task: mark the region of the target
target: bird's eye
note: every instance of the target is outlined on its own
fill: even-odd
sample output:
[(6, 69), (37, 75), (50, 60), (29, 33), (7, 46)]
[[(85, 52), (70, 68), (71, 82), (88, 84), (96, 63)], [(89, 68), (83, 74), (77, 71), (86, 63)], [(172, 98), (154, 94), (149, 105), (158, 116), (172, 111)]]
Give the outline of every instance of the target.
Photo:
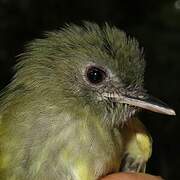
[(87, 79), (90, 83), (94, 84), (98, 84), (102, 82), (103, 82), (106, 77), (106, 72), (101, 68), (93, 66), (92, 66), (88, 68), (86, 72)]

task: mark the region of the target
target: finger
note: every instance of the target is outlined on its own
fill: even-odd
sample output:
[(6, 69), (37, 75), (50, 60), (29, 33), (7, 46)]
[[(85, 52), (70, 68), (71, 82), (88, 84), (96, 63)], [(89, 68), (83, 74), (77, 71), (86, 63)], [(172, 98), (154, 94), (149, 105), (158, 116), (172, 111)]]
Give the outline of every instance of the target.
[(100, 180), (163, 180), (162, 178), (158, 176), (154, 176), (149, 174), (139, 173), (115, 173), (117, 174), (112, 174), (105, 177)]

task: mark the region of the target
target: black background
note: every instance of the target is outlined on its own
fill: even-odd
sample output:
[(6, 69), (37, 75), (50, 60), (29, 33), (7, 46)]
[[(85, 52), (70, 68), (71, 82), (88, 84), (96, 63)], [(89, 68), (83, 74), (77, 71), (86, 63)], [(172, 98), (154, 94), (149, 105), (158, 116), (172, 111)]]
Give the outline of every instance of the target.
[(179, 172), (180, 164), (180, 121), (179, 117), (180, 105), (180, 85), (179, 81), (180, 73), (180, 9), (178, 9), (178, 2), (167, 0), (138, 0), (134, 1), (130, 0), (76, 0), (71, 1), (65, 0), (0, 0), (0, 90), (10, 81), (13, 74), (12, 68), (16, 60), (15, 56), (22, 52), (25, 44), (29, 41), (41, 36), (44, 31), (57, 29), (66, 22), (73, 22), (78, 23), (82, 20), (87, 20), (96, 22), (100, 24), (107, 21), (125, 31), (129, 34), (136, 37), (145, 50), (147, 64), (145, 78), (145, 86), (150, 93), (164, 101), (176, 110), (177, 116), (173, 117), (166, 116), (153, 113), (145, 112), (141, 114), (144, 123), (152, 135), (154, 141), (153, 148), (153, 154), (148, 166), (148, 172), (153, 174), (160, 175), (169, 180), (180, 180)]

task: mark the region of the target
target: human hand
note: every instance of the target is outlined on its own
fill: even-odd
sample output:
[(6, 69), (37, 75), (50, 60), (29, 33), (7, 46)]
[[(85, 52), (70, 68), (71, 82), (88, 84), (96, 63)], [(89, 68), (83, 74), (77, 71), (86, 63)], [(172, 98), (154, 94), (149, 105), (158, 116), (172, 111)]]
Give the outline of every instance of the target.
[(163, 179), (159, 176), (154, 176), (149, 174), (139, 173), (115, 173), (117, 174), (112, 174), (105, 177), (100, 180), (161, 180)]

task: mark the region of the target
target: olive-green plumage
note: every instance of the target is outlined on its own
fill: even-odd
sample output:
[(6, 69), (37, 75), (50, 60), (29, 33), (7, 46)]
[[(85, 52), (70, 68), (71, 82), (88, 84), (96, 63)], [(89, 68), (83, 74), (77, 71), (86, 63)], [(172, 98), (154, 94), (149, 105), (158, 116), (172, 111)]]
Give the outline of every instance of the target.
[(64, 28), (55, 32), (48, 33), (44, 39), (38, 39), (30, 43), (27, 47), (25, 53), (21, 55), (16, 66), (16, 73), (12, 81), (1, 94), (0, 107), (0, 180), (95, 180), (107, 174), (119, 171), (121, 169), (125, 171), (144, 171), (146, 162), (150, 156), (151, 152), (151, 141), (145, 131), (143, 126), (134, 115), (137, 109), (136, 107), (115, 100), (114, 94), (138, 97), (144, 93), (143, 86), (144, 61), (142, 53), (136, 40), (128, 38), (124, 32), (117, 29), (117, 28), (106, 25), (101, 28), (98, 25), (90, 23), (86, 23), (81, 27), (74, 25), (68, 25)]

